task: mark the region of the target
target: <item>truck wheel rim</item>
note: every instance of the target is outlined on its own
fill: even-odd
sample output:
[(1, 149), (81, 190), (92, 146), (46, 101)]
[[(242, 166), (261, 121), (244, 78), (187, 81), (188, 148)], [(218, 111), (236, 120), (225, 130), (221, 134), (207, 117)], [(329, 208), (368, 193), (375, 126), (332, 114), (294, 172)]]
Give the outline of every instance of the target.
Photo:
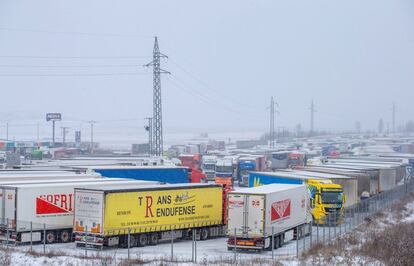
[(53, 234), (54, 233), (48, 233), (46, 236), (47, 243), (53, 243), (55, 238)]
[(61, 233), (61, 241), (64, 242), (68, 242), (69, 240), (69, 233), (65, 231)]

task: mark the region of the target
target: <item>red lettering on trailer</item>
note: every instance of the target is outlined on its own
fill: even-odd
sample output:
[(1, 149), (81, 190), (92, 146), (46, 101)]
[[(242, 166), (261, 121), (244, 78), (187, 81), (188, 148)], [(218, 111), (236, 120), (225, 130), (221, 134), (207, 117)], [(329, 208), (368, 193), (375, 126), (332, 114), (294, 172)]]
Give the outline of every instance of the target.
[[(153, 203), (153, 199), (152, 196), (146, 196), (146, 214), (145, 218), (154, 217), (153, 212), (152, 214), (152, 210), (151, 208)], [(148, 215), (150, 212), (150, 216)]]
[(36, 198), (36, 214), (38, 215), (47, 214), (51, 214), (70, 213), (73, 211), (72, 208), (72, 203), (73, 195), (71, 194), (49, 194), (45, 195), (40, 195), (40, 196)]
[(275, 221), (290, 217), (291, 209), (291, 201), (290, 199), (287, 199), (272, 203), (271, 214), (271, 220), (272, 222)]
[(61, 197), (61, 202), (60, 207), (66, 209), (67, 209), (67, 199), (66, 195), (62, 194)]
[(69, 211), (72, 211), (73, 210), (72, 206), (73, 202), (73, 198), (72, 200), (73, 196), (72, 194), (69, 194)]

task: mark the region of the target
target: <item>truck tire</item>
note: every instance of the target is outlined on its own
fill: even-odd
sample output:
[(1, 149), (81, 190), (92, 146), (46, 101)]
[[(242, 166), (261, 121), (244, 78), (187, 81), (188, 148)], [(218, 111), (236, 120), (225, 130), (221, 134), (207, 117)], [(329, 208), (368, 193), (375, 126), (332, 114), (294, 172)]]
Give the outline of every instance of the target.
[(151, 234), (150, 234), (148, 242), (149, 242), (149, 245), (157, 245), (158, 243), (159, 238), (157, 233), (153, 233)]
[(46, 244), (51, 244), (55, 242), (56, 240), (56, 236), (54, 231), (47, 231), (46, 234), (45, 238), (46, 240)]
[(208, 239), (209, 235), (209, 231), (208, 228), (202, 228), (200, 232), (200, 240), (204, 240)]
[(137, 238), (137, 246), (140, 247), (146, 246), (148, 242), (148, 238), (147, 234), (139, 234)]
[(62, 243), (66, 243), (71, 241), (71, 235), (69, 231), (68, 230), (64, 230), (60, 232), (59, 238)]
[(278, 236), (274, 236), (274, 241), (275, 241), (274, 245), (274, 249), (278, 249), (280, 246), (280, 235), (276, 235)]
[(282, 234), (280, 236), (280, 247), (283, 247), (284, 243), (285, 236), (286, 235)]

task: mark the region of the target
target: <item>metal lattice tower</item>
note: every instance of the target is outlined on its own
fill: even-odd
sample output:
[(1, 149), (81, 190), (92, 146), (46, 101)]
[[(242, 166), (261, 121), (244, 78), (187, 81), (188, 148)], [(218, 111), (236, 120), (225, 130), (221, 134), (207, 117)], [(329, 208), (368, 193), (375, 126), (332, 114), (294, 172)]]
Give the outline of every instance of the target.
[(310, 112), (311, 110), (310, 123), (310, 135), (313, 135), (314, 131), (314, 113), (316, 112), (315, 107), (313, 100), (311, 102)]
[(270, 110), (270, 133), (269, 131), (270, 147), (273, 148), (274, 148), (275, 144), (274, 141), (275, 143), (275, 104), (274, 99), (275, 98), (271, 97)]
[(393, 104), (392, 109), (392, 133), (395, 133), (396, 132), (395, 127), (395, 120), (396, 110), (396, 106), (397, 105)]
[(153, 137), (151, 151), (153, 155), (157, 156), (161, 156), (163, 152), (163, 135), (162, 118), (161, 83), (161, 74), (165, 73), (169, 74), (169, 72), (161, 69), (160, 64), (160, 58), (168, 58), (167, 56), (161, 53), (159, 49), (157, 37), (155, 37), (154, 47), (153, 52), (153, 61), (145, 66), (153, 66), (153, 110), (152, 133)]

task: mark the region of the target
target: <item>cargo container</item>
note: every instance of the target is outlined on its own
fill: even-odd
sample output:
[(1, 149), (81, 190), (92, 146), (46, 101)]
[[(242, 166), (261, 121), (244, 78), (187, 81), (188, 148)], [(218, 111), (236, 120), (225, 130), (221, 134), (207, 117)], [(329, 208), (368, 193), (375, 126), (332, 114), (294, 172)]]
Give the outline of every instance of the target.
[(224, 235), (224, 218), (225, 194), (221, 185), (213, 184), (171, 184), (162, 186), (148, 186), (140, 188), (111, 188), (107, 187), (88, 189), (75, 189), (75, 209), (74, 228), (75, 240), (78, 246), (91, 246), (99, 249), (105, 246), (115, 246), (128, 247), (128, 232), (130, 232), (129, 247), (137, 246), (154, 245), (160, 241), (178, 238), (183, 239), (191, 237), (193, 228), (197, 230), (198, 237), (202, 240), (212, 237)]
[(41, 241), (44, 236), (43, 232), (46, 231), (46, 243), (63, 242), (67, 242), (71, 240), (71, 234), (73, 226), (74, 196), (74, 187), (104, 187), (108, 186), (112, 188), (119, 186), (128, 186), (133, 187), (158, 184), (158, 182), (154, 182), (133, 180), (115, 180), (111, 181), (107, 180), (99, 180), (87, 182), (80, 182), (77, 180), (73, 182), (43, 183), (33, 184), (18, 184), (6, 186), (0, 186), (0, 239), (22, 243), (30, 241), (30, 232), (31, 226), (33, 231), (32, 242)]
[(313, 166), (311, 167), (299, 168), (302, 170), (314, 172), (325, 173), (335, 174), (348, 176), (353, 177), (357, 179), (357, 187), (358, 185), (357, 194), (359, 198), (363, 194), (361, 193), (366, 192), (370, 193), (371, 189), (370, 188), (370, 176), (367, 174), (356, 170), (344, 169), (326, 168), (321, 166), (321, 167), (317, 166)]
[(232, 249), (261, 250), (281, 247), (284, 242), (286, 232), (294, 229), (294, 236), (299, 238), (304, 235), (309, 233), (309, 224), (312, 220), (309, 210), (309, 192), (306, 185), (282, 184), (272, 184), (258, 187), (242, 189), (228, 193), (228, 207), (227, 232), (228, 238), (227, 245), (228, 249)]
[(95, 166), (90, 166), (84, 167), (78, 166), (72, 168), (76, 169), (93, 170), (98, 173), (105, 177), (109, 177), (128, 178), (140, 180), (155, 181), (167, 183), (189, 183), (190, 181), (187, 167), (163, 166)]
[(346, 195), (346, 201), (344, 207), (347, 207), (355, 204), (359, 202), (358, 187), (358, 181), (355, 177), (343, 175), (328, 173), (324, 173), (316, 172), (301, 170), (292, 170), (288, 172), (300, 176), (304, 176), (312, 178), (321, 178), (331, 180), (335, 184), (341, 185), (343, 193)]
[(376, 193), (382, 192), (391, 189), (395, 187), (397, 182), (397, 167), (388, 164), (384, 164), (378, 165), (379, 164), (356, 163), (329, 163), (329, 161), (327, 165), (337, 167), (341, 167), (355, 169), (359, 169), (364, 171), (367, 170), (374, 170), (378, 171), (378, 180), (371, 180), (377, 183), (372, 185), (376, 186)]

